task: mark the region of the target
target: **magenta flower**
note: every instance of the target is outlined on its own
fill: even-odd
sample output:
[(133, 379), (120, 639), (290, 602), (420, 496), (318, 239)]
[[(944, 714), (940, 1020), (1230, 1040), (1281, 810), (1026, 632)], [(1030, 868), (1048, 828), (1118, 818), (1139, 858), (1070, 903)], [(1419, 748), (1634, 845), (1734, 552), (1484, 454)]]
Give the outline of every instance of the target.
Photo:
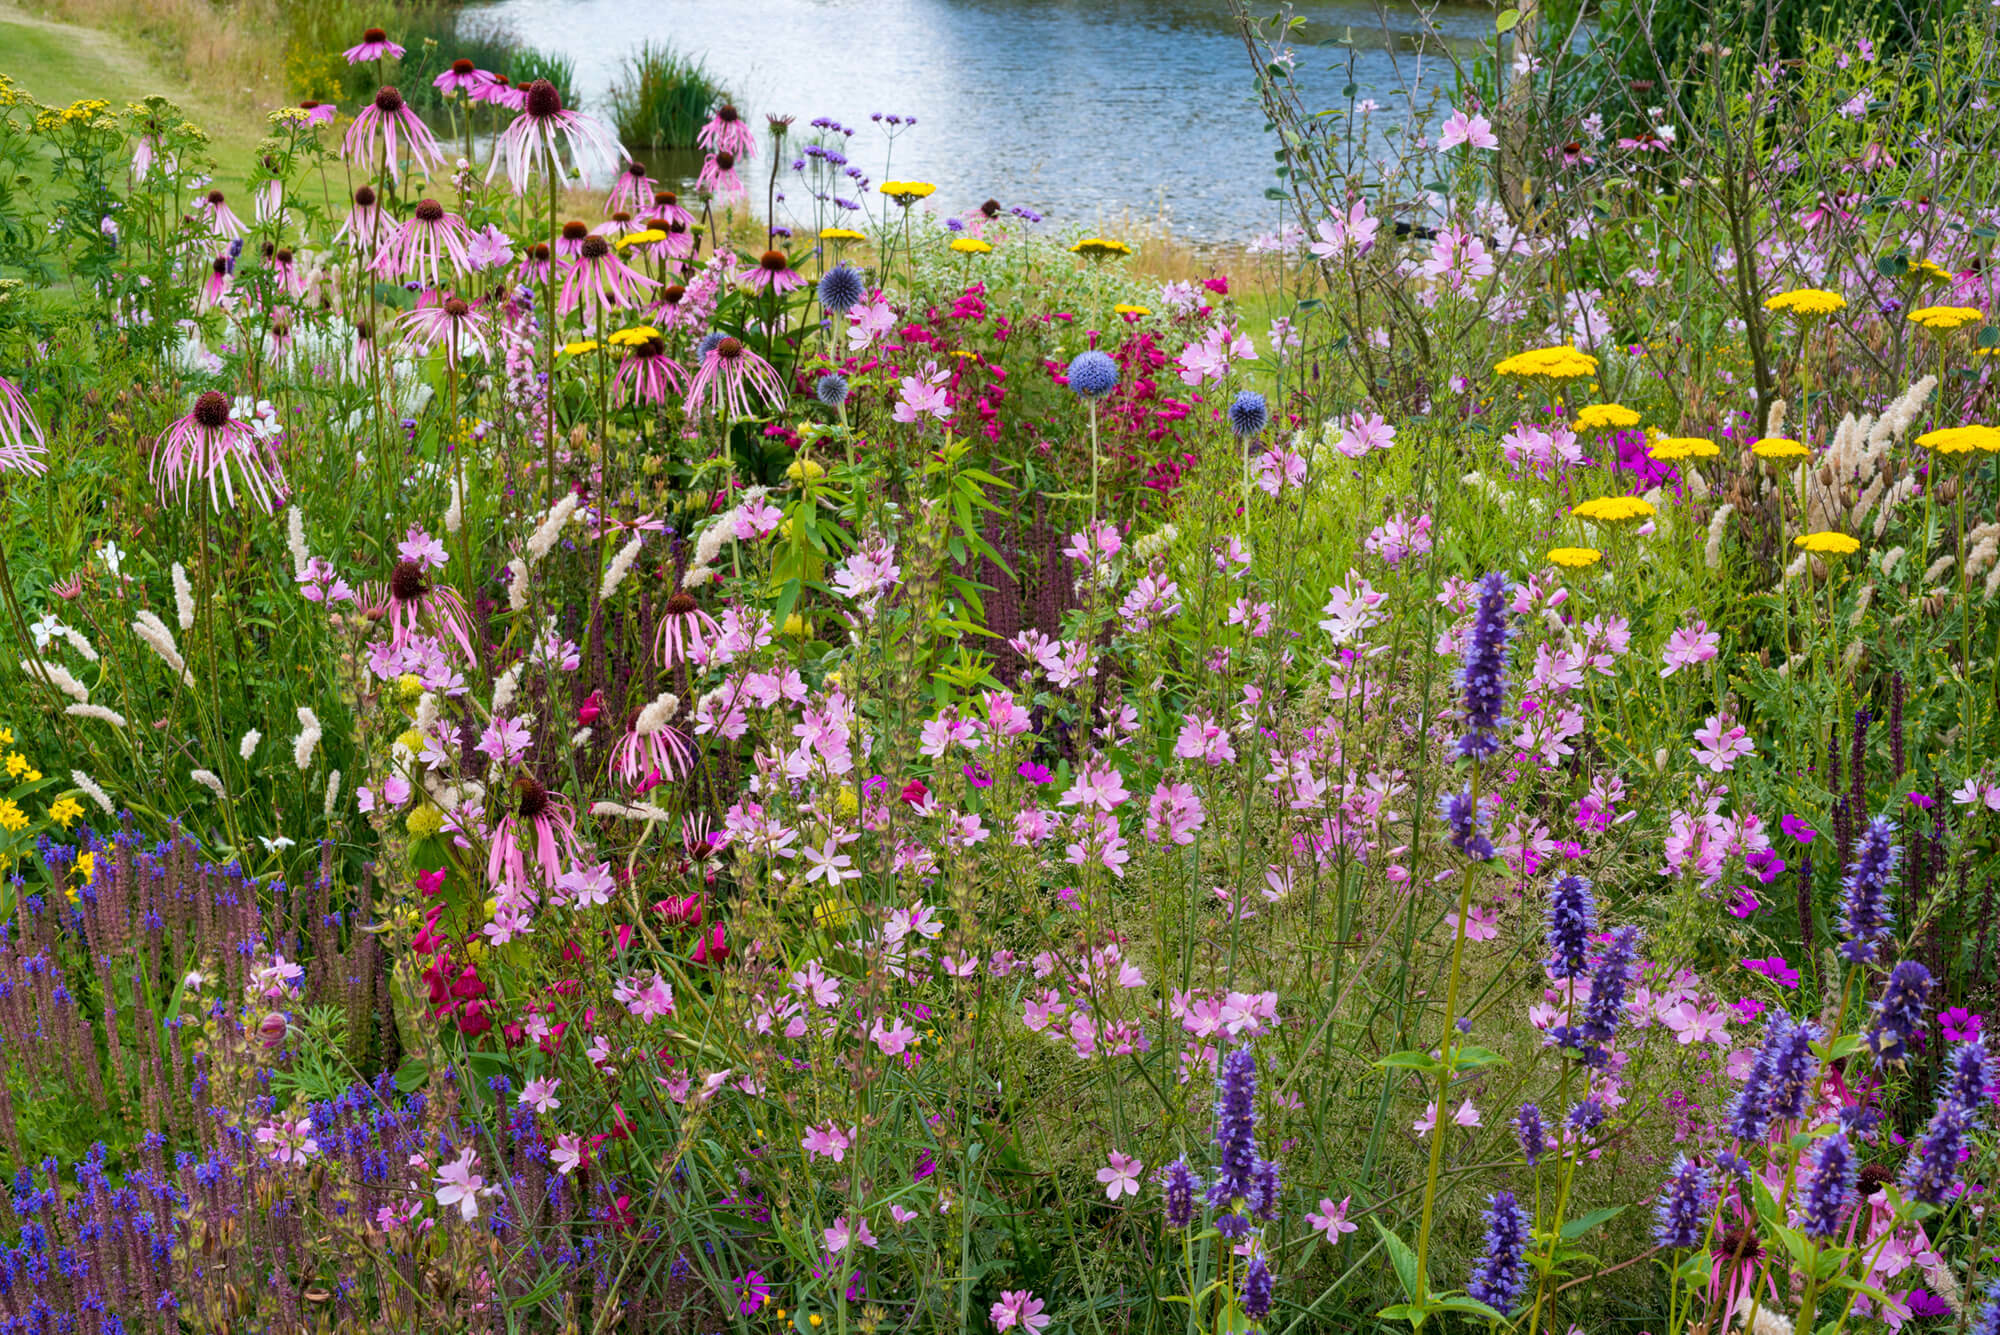
[(636, 716), (632, 726), (613, 748), (608, 768), (611, 775), (633, 789), (655, 786), (663, 777), (670, 779), (684, 775), (692, 768), (693, 756), (686, 735), (661, 718), (652, 717), (657, 711), (651, 705)]
[(677, 194), (672, 191), (656, 190), (652, 197), (650, 216), (670, 223), (677, 222), (691, 227), (695, 221), (693, 214), (679, 204)]
[(746, 1316), (752, 1315), (769, 1301), (770, 1289), (766, 1278), (755, 1269), (750, 1269), (736, 1280), (739, 1314)]
[(227, 253), (214, 257), (197, 296), (197, 305), (204, 310), (213, 309), (222, 303), (233, 287), (233, 263)]
[(1051, 1323), (1051, 1318), (1043, 1314), (1045, 1304), (1028, 1290), (1015, 1291), (1003, 1291), (1002, 1299), (991, 1304), (989, 1316), (998, 1330), (1005, 1331), (1018, 1326), (1037, 1335)]
[(763, 253), (756, 268), (745, 277), (745, 285), (751, 289), (779, 293), (787, 292), (802, 286), (804, 281), (790, 265), (789, 259), (783, 251), (772, 249)]
[(372, 27), (365, 30), (361, 42), (345, 50), (343, 54), (350, 65), (388, 58), (402, 58), (406, 49), (388, 38), (384, 29)]
[(47, 453), (44, 435), (23, 393), (4, 377), (0, 377), (0, 473), (17, 472), (39, 475), (47, 470), (41, 460)]
[(198, 395), (193, 407), (155, 440), (148, 471), (163, 500), (176, 491), (184, 505), (197, 478), (207, 486), (212, 508), (219, 510), (224, 499), (233, 508), (238, 477), (246, 493), (266, 512), (271, 513), (287, 488), (277, 462), (267, 457), (256, 430), (234, 416), (230, 399), (215, 390)]
[(299, 109), (306, 114), (306, 125), (313, 126), (330, 123), (337, 115), (337, 107), (330, 103), (322, 103), (312, 99), (306, 99), (299, 104)]
[(649, 337), (630, 348), (614, 375), (614, 387), (621, 403), (657, 406), (665, 402), (670, 394), (677, 396), (684, 392), (687, 381), (686, 371), (667, 354), (665, 342), (657, 337)]
[(921, 423), (926, 415), (943, 421), (950, 416), (950, 398), (944, 387), (949, 377), (948, 372), (941, 371), (934, 362), (927, 364), (922, 373), (901, 378), (900, 396), (892, 415), (895, 421), (908, 424)]
[(754, 156), (756, 149), (756, 135), (733, 105), (726, 102), (719, 105), (711, 117), (697, 133), (696, 146), (717, 153), (729, 153), (740, 159), (747, 160)]
[(1329, 1244), (1337, 1244), (1342, 1234), (1355, 1232), (1358, 1226), (1348, 1221), (1347, 1216), (1351, 1197), (1345, 1197), (1337, 1205), (1329, 1198), (1321, 1198), (1318, 1213), (1307, 1213), (1306, 1221), (1315, 1231), (1322, 1232)]
[(1663, 653), (1664, 665), (1659, 674), (1662, 678), (1670, 677), (1684, 668), (1691, 668), (1714, 659), (1719, 649), (1720, 635), (1709, 630), (1705, 621), (1697, 621), (1692, 625), (1678, 628), (1670, 634)]
[(470, 59), (455, 59), (448, 68), (434, 79), (433, 86), (448, 96), (462, 93), (471, 101), (481, 100), (481, 93), (499, 77), (486, 71), (479, 70)]
[(1454, 108), (1441, 128), (1437, 144), (1439, 151), (1447, 151), (1462, 144), (1475, 149), (1487, 150), (1498, 149), (1499, 142), (1490, 122), (1484, 115), (1475, 113), (1470, 115)]
[(403, 559), (394, 568), (386, 586), (370, 585), (364, 589), (363, 604), (370, 614), (388, 620), (393, 648), (400, 650), (417, 634), (447, 634), (460, 646), (468, 663), (475, 659), (471, 644), (471, 622), (464, 600), (454, 587), (432, 581), (423, 560)]
[(1788, 813), (1781, 817), (1780, 826), (1784, 834), (1800, 843), (1810, 843), (1816, 836), (1817, 831), (1798, 816)]
[(402, 159), (406, 150), (413, 169), (442, 166), (445, 154), (430, 131), (408, 106), (397, 88), (385, 85), (356, 117), (343, 140), (342, 158), (355, 159), (372, 169), (379, 160), (392, 179), (400, 179)]
[(587, 177), (592, 165), (616, 163), (628, 159), (613, 130), (595, 117), (563, 108), (560, 92), (546, 79), (537, 79), (529, 85), (519, 116), (497, 140), (487, 179), (489, 183), (504, 168), (509, 184), (517, 195), (524, 194), (531, 176), (540, 171), (549, 176), (560, 172), (560, 151), (565, 147), (576, 170)]
[(706, 645), (721, 633), (718, 623), (699, 606), (693, 594), (680, 589), (668, 599), (657, 633), (656, 652), (663, 667), (670, 668), (677, 662), (686, 662), (705, 651)]
[(751, 415), (749, 392), (753, 390), (767, 403), (774, 406), (783, 402), (786, 396), (784, 383), (774, 368), (735, 337), (722, 337), (704, 351), (688, 393), (684, 409), (691, 415), (701, 412), (718, 412), (726, 407), (732, 417), (741, 418)]
[(334, 245), (346, 239), (357, 253), (365, 257), (373, 255), (393, 224), (382, 211), (375, 191), (367, 184), (354, 190), (353, 208), (333, 237)]
[(563, 865), (576, 863), (585, 856), (575, 829), (574, 815), (566, 798), (550, 793), (540, 781), (525, 773), (514, 781), (515, 804), (495, 825), (487, 869), (489, 885), (496, 890), (506, 886), (525, 891), (529, 884), (528, 863), (530, 852), (547, 885), (553, 885), (562, 874)]
[(1115, 1203), (1124, 1195), (1137, 1196), (1140, 1191), (1139, 1178), (1144, 1169), (1144, 1163), (1137, 1157), (1114, 1151), (1108, 1155), (1107, 1166), (1096, 1171), (1096, 1179), (1105, 1186), (1107, 1198)]
[(248, 226), (229, 208), (222, 190), (210, 190), (194, 207), (193, 217), (209, 232), (229, 241), (247, 236)]
[(1783, 957), (1770, 957), (1762, 959), (1744, 959), (1740, 961), (1741, 966), (1752, 972), (1766, 977), (1786, 988), (1795, 989), (1800, 985), (1801, 976), (1798, 970), (1790, 966)]
[(1962, 1006), (1955, 1006), (1939, 1013), (1938, 1022), (1945, 1038), (1954, 1042), (1969, 1042), (1979, 1037), (1983, 1026), (1983, 1016)]
[(558, 300), (558, 312), (566, 315), (580, 306), (587, 321), (601, 312), (638, 306), (645, 300), (642, 289), (659, 287), (658, 283), (625, 264), (616, 254), (605, 237), (592, 235), (584, 238), (579, 248), (578, 258), (564, 269)]
[(606, 203), (606, 213), (613, 214), (624, 212), (630, 215), (639, 215), (649, 208), (659, 189), (659, 183), (649, 176), (646, 165), (636, 160), (628, 160), (611, 188)]
[(1753, 755), (1756, 749), (1754, 742), (1749, 739), (1746, 729), (1726, 713), (1708, 717), (1702, 728), (1696, 730), (1693, 736), (1699, 747), (1691, 748), (1689, 753), (1700, 764), (1716, 773), (1730, 772), (1737, 760)]
[(735, 171), (736, 156), (728, 151), (709, 154), (697, 178), (697, 189), (719, 194), (743, 196), (747, 193)]
[(434, 287), (444, 282), (443, 265), (458, 272), (471, 269), (469, 250), (473, 237), (463, 222), (446, 211), (436, 200), (424, 199), (417, 204), (410, 219), (388, 234), (372, 266), (377, 275), (416, 279)]

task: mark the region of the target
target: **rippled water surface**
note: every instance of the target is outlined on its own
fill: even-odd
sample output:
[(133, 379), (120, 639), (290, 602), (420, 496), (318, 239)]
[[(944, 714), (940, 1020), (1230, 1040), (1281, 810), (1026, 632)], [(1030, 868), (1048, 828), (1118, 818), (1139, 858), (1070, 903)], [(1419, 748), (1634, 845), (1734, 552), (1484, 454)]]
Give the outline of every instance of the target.
[[(878, 182), (886, 176), (936, 182), (941, 211), (960, 212), (989, 197), (1037, 209), (1055, 222), (1113, 226), (1129, 214), (1149, 218), (1164, 211), (1178, 233), (1202, 242), (1242, 238), (1271, 227), (1272, 143), (1254, 99), (1249, 58), (1222, 0), (527, 0), (503, 0), (475, 11), (474, 21), (502, 20), (530, 43), (572, 57), (585, 106), (603, 110), (603, 94), (641, 40), (664, 40), (701, 57), (759, 125), (765, 113), (794, 115), (800, 124), (825, 115), (859, 128), (849, 155)], [(1407, 78), (1422, 65), (1426, 83), (1449, 88), (1449, 69), (1435, 52), (1420, 57), (1416, 37), (1424, 25), (1412, 10), (1392, 11), (1386, 36), (1381, 12), (1356, 0), (1300, 3), (1311, 39), (1351, 37), (1357, 94), (1391, 104), (1398, 82), (1390, 50)], [(1331, 45), (1301, 49), (1300, 72), (1313, 107), (1341, 104), (1349, 53)], [(1451, 39), (1491, 33), (1491, 10), (1467, 6), (1439, 10), (1437, 24)], [(875, 111), (917, 117), (917, 127), (898, 138), (885, 165), (886, 141), (867, 122)]]

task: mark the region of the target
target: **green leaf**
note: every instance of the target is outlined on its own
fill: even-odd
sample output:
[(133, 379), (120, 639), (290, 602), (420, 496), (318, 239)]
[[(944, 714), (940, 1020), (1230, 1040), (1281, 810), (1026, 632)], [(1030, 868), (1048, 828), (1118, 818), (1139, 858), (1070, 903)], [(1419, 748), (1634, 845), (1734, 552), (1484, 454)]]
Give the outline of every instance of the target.
[[(1384, 1245), (1405, 1294), (1413, 1304), (1423, 1305), (1425, 1297), (1424, 1278), (1420, 1271), (1416, 1253), (1394, 1232), (1390, 1230), (1378, 1220), (1371, 1219)], [(1420, 1323), (1422, 1314), (1420, 1310), (1414, 1324)]]
[(1277, 187), (1265, 187), (1264, 197), (1271, 200), (1284, 201), (1289, 199), (1289, 193)]
[(1521, 16), (1519, 10), (1514, 8), (1508, 8), (1500, 12), (1495, 21), (1496, 31), (1499, 35), (1511, 32), (1518, 24)]
[(1467, 1046), (1454, 1051), (1454, 1071), (1474, 1070), (1490, 1065), (1504, 1063), (1506, 1059), (1499, 1054), (1483, 1047), (1475, 1046)]
[(1563, 1226), (1561, 1235), (1564, 1240), (1573, 1240), (1582, 1236), (1621, 1214), (1627, 1207), (1623, 1205), (1607, 1207), (1596, 1210), (1570, 1221)]
[(422, 1059), (413, 1056), (406, 1059), (398, 1068), (395, 1074), (395, 1085), (401, 1093), (411, 1093), (422, 1087), (428, 1078), (429, 1072), (428, 1065)]
[(1393, 1069), (1408, 1069), (1434, 1073), (1441, 1068), (1442, 1063), (1427, 1052), (1408, 1050), (1390, 1054), (1378, 1060), (1376, 1066)]
[(1434, 1300), (1429, 1306), (1434, 1310), (1463, 1312), (1496, 1322), (1504, 1322), (1507, 1316), (1489, 1305), (1467, 1295), (1454, 1295)]
[(1420, 1328), (1425, 1317), (1424, 1309), (1417, 1304), (1395, 1304), (1383, 1309), (1377, 1313), (1378, 1318), (1389, 1320), (1407, 1320), (1414, 1329)]

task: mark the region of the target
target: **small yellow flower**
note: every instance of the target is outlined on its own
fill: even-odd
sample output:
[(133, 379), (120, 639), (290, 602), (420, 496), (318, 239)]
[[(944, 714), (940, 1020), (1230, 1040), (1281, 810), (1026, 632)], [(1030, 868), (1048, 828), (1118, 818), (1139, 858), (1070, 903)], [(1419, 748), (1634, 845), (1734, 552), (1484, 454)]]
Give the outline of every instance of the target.
[(1825, 289), (1803, 288), (1783, 292), (1766, 299), (1763, 304), (1767, 310), (1787, 312), (1810, 316), (1831, 314), (1844, 308), (1847, 304), (1842, 294)]
[(1983, 313), (1976, 308), (1956, 306), (1925, 306), (1909, 311), (1908, 320), (1928, 330), (1943, 332), (1957, 329), (1983, 320)]
[(1114, 257), (1129, 257), (1133, 252), (1131, 247), (1122, 241), (1093, 236), (1080, 240), (1069, 247), (1071, 252), (1096, 260), (1101, 260)]
[(615, 243), (621, 249), (640, 244), (648, 244), (666, 240), (668, 234), (654, 227), (628, 234), (617, 239)]
[(12, 799), (0, 798), (0, 829), (10, 833), (16, 833), (26, 828), (29, 822), (19, 806)]
[(1670, 461), (1716, 457), (1719, 453), (1719, 447), (1712, 441), (1702, 438), (1686, 438), (1660, 437), (1649, 450), (1649, 457), (1657, 461)]
[(782, 632), (786, 637), (804, 639), (810, 637), (811, 631), (810, 625), (801, 614), (795, 612), (788, 615), (782, 628)]
[(865, 240), (864, 234), (856, 230), (842, 227), (830, 227), (822, 229), (818, 234), (820, 240), (843, 242), (860, 241)]
[(424, 739), (420, 731), (413, 727), (400, 733), (393, 744), (414, 756), (423, 750)]
[(1627, 496), (1612, 496), (1592, 499), (1573, 507), (1571, 514), (1579, 518), (1603, 521), (1614, 521), (1652, 516), (1655, 512), (1654, 507), (1643, 499)]
[(86, 885), (95, 885), (95, 851), (85, 851), (78, 854), (75, 860), (75, 864)]
[(935, 184), (913, 181), (885, 181), (879, 187), (880, 193), (891, 198), (900, 205), (907, 207), (918, 200), (929, 197), (936, 189)]
[(442, 831), (444, 822), (442, 814), (437, 807), (428, 803), (423, 803), (414, 808), (407, 817), (405, 823), (406, 830), (411, 837), (420, 839), (434, 836)]
[(1640, 422), (1640, 415), (1618, 403), (1588, 405), (1580, 410), (1572, 428), (1577, 431), (1604, 429), (1623, 429), (1635, 426)]
[(64, 796), (51, 805), (49, 812), (49, 819), (66, 830), (68, 825), (83, 814), (83, 807), (72, 797)]
[(1557, 547), (1547, 552), (1547, 558), (1556, 565), (1568, 568), (1583, 568), (1597, 563), (1601, 558), (1601, 553), (1597, 549), (1585, 547)]
[(977, 237), (960, 237), (953, 240), (948, 247), (953, 251), (964, 254), (990, 254), (994, 248), (991, 243)]
[(651, 326), (641, 325), (623, 329), (609, 335), (606, 341), (615, 346), (635, 346), (660, 337), (658, 330)]
[(851, 818), (859, 812), (859, 797), (855, 787), (849, 786), (842, 788), (836, 796), (835, 807), (836, 815), (844, 819)]
[(1567, 344), (1519, 353), (1496, 363), (1493, 369), (1496, 374), (1512, 376), (1540, 376), (1556, 379), (1567, 379), (1595, 375), (1599, 364), (1597, 358), (1580, 352)]
[(597, 350), (599, 343), (595, 340), (582, 340), (565, 344), (560, 350), (561, 355), (570, 356), (579, 355)]
[(1113, 305), (1114, 314), (1122, 316), (1145, 317), (1152, 313), (1149, 308), (1142, 305), (1121, 303)]
[(414, 673), (405, 673), (398, 676), (396, 684), (399, 700), (404, 703), (414, 703), (420, 699), (424, 691), (421, 677)]
[(1753, 444), (1752, 451), (1756, 457), (1768, 459), (1779, 459), (1803, 457), (1810, 453), (1808, 447), (1796, 440), (1790, 438), (1770, 437), (1760, 439)]
[(815, 480), (825, 475), (825, 469), (814, 460), (807, 458), (796, 459), (787, 467), (785, 476), (792, 481)]
[(1836, 531), (1822, 531), (1799, 536), (1795, 540), (1795, 546), (1814, 553), (1840, 555), (1848, 555), (1858, 550), (1860, 543), (1852, 536)]
[(24, 755), (18, 752), (13, 752), (6, 757), (5, 766), (7, 774), (11, 778), (19, 779), (30, 767)]
[(1975, 450), (1986, 452), (2000, 452), (2000, 430), (1979, 423), (1938, 429), (1919, 435), (1915, 441), (1919, 446), (1945, 454), (1968, 453)]
[(1950, 281), (1953, 277), (1951, 271), (1927, 258), (1915, 262), (1912, 266), (1912, 272), (1935, 281)]

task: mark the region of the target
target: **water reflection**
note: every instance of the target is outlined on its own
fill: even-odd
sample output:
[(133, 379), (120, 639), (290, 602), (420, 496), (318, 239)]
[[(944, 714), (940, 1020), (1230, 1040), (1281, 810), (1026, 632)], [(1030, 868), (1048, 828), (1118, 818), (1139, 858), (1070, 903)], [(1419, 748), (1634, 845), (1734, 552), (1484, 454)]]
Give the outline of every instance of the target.
[[(1249, 60), (1223, 0), (677, 0), (642, 7), (627, 0), (501, 0), (474, 13), (504, 21), (534, 44), (574, 59), (581, 95), (599, 108), (625, 57), (647, 38), (700, 54), (751, 115), (829, 116), (859, 128), (849, 156), (877, 181), (884, 179), (886, 145), (867, 123), (872, 112), (914, 115), (918, 128), (897, 139), (888, 168), (897, 176), (935, 181), (940, 212), (961, 212), (989, 197), (1035, 209), (1057, 223), (1114, 226), (1127, 215), (1168, 217), (1177, 232), (1197, 240), (1237, 239), (1269, 228), (1275, 213), (1261, 195), (1273, 183), (1272, 139), (1253, 97)], [(1378, 117), (1391, 120), (1399, 81), (1423, 73), (1425, 85), (1448, 91), (1451, 72), (1414, 10), (1403, 6), (1386, 16), (1359, 0), (1301, 3), (1310, 38), (1349, 38), (1357, 93), (1390, 104)], [(1341, 104), (1349, 56), (1337, 47), (1304, 48), (1300, 72), (1312, 106)], [(1437, 10), (1439, 27), (1450, 40), (1475, 40), (1491, 31), (1491, 10), (1467, 6)], [(759, 159), (753, 195), (762, 200), (764, 159)], [(791, 204), (809, 203), (794, 180)]]

